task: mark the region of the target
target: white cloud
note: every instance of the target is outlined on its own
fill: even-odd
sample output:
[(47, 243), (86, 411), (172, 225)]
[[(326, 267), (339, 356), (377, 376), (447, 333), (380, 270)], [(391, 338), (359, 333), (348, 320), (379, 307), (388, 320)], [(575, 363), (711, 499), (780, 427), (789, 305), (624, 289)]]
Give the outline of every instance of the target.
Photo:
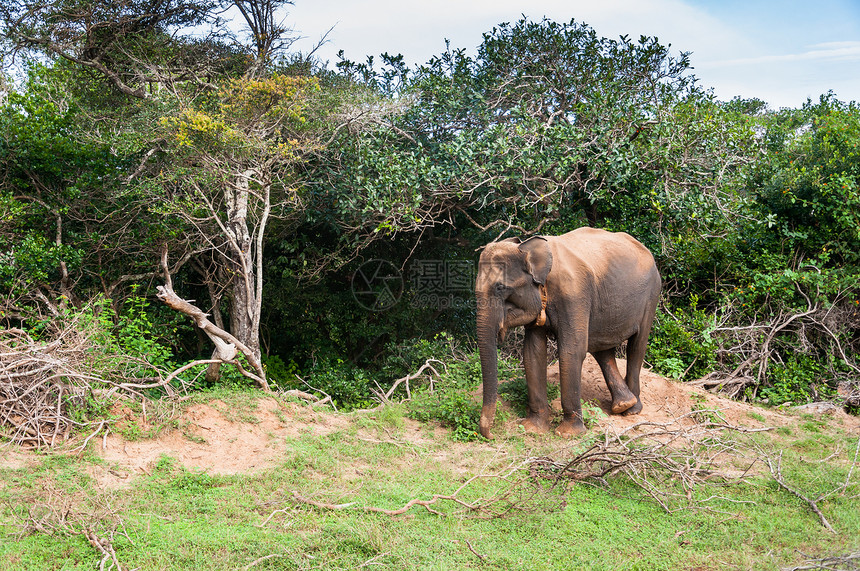
[(703, 67), (711, 68), (718, 67), (727, 67), (751, 65), (757, 65), (773, 63), (808, 62), (835, 61), (860, 61), (860, 41), (846, 41), (844, 42), (830, 42), (808, 46), (807, 51), (799, 53), (765, 55), (753, 57), (732, 59), (708, 62), (703, 63)]

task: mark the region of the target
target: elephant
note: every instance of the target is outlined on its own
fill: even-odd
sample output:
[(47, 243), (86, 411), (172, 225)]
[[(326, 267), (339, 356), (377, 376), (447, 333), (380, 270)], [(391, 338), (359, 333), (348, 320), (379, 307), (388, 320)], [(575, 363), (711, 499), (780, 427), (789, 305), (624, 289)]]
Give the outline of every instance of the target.
[[(495, 415), (498, 391), (498, 347), (509, 329), (525, 326), (523, 359), (528, 392), (528, 417), (521, 423), (527, 432), (544, 433), (550, 430), (551, 411), (547, 396), (547, 335), (557, 338), (561, 401), (564, 417), (554, 433), (564, 438), (585, 432), (580, 396), (581, 369), (586, 353), (591, 353), (599, 364), (612, 397), (613, 414), (638, 414), (643, 409), (640, 397), (640, 373), (662, 286), (661, 278), (652, 255), (642, 244), (626, 233), (614, 233), (590, 227), (582, 227), (559, 236), (535, 236), (527, 239), (511, 238), (488, 244), (481, 253), (475, 288), (477, 305), (477, 335), (483, 386), (483, 402), (478, 429), (485, 438), (492, 439), (491, 428)], [(616, 364), (615, 350), (627, 340), (627, 371), (623, 380)]]

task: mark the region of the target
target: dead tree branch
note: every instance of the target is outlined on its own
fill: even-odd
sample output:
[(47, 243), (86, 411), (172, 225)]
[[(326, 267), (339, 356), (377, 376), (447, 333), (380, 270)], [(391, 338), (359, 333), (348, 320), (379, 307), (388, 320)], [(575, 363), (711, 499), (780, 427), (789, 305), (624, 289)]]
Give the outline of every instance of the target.
[(65, 492), (50, 489), (50, 496), (47, 502), (38, 502), (31, 504), (9, 505), (12, 512), (18, 515), (21, 527), (19, 535), (24, 536), (36, 533), (54, 536), (84, 536), (89, 544), (101, 557), (99, 564), (99, 571), (123, 570), (113, 544), (118, 534), (130, 542), (132, 541), (125, 529), (124, 523), (106, 497), (96, 498), (96, 509), (91, 512), (83, 512), (76, 506), (74, 498), (69, 498)]
[(423, 376), (425, 371), (429, 371), (428, 375), (430, 379), (431, 387), (432, 391), (433, 379), (440, 379), (441, 375), (433, 365), (434, 363), (442, 365), (444, 367), (445, 363), (437, 359), (430, 358), (414, 373), (405, 376), (396, 380), (389, 389), (385, 392), (380, 388), (373, 390), (374, 395), (383, 405), (389, 403), (392, 396), (398, 387), (402, 384), (404, 384), (407, 397), (407, 400), (411, 400), (411, 396), (410, 381), (414, 380)]
[[(164, 271), (165, 285), (156, 287), (158, 292), (157, 297), (169, 307), (190, 317), (196, 324), (212, 341), (216, 347), (217, 359), (204, 361), (208, 363), (215, 362), (227, 362), (235, 365), (243, 375), (255, 381), (257, 385), (265, 391), (270, 392), (264, 369), (252, 350), (228, 332), (218, 327), (208, 319), (208, 315), (194, 305), (178, 296), (172, 288), (172, 280), (169, 273), (167, 263), (167, 249), (162, 252), (162, 267)], [(236, 359), (237, 350), (243, 354), (256, 373), (244, 370)]]
[[(684, 509), (711, 509), (704, 503), (714, 498), (695, 501), (693, 495), (696, 486), (706, 481), (736, 482), (746, 477), (759, 458), (745, 459), (735, 443), (721, 436), (723, 431), (744, 432), (757, 432), (771, 429), (748, 429), (710, 420), (702, 421), (697, 420), (719, 411), (694, 411), (667, 423), (645, 422), (638, 423), (620, 432), (613, 432), (607, 429), (602, 439), (570, 460), (559, 460), (547, 457), (535, 458), (528, 466), (533, 477), (562, 481), (594, 481), (605, 485), (609, 476), (622, 475), (634, 483), (668, 513)], [(729, 455), (742, 458), (747, 467), (743, 471), (730, 472), (719, 468), (722, 459)]]
[[(523, 472), (523, 468), (533, 459), (512, 463), (504, 470), (496, 474), (478, 474), (471, 477), (450, 494), (433, 494), (428, 498), (413, 498), (398, 508), (391, 509), (373, 506), (362, 506), (357, 502), (333, 503), (316, 500), (293, 491), (288, 499), (296, 504), (313, 506), (320, 509), (337, 511), (353, 509), (395, 517), (403, 515), (415, 507), (421, 507), (429, 513), (439, 516), (468, 514), (480, 519), (491, 519), (504, 517), (513, 512), (527, 512), (539, 510), (557, 509), (563, 504), (559, 498), (547, 505), (543, 505), (538, 499), (547, 499), (549, 490)], [(500, 484), (500, 488), (493, 494), (472, 500), (465, 498), (467, 490), (471, 491), (478, 481), (490, 481)], [(453, 512), (442, 511), (442, 505), (452, 504), (460, 509)], [(282, 509), (273, 512), (265, 521), (269, 522), (276, 513), (284, 513)]]
[(780, 453), (775, 463), (769, 458), (765, 458), (772, 475), (779, 486), (797, 497), (807, 503), (812, 510), (819, 518), (823, 526), (832, 533), (836, 533), (834, 529), (819, 508), (817, 503), (821, 498), (813, 500), (807, 497), (796, 489), (788, 485), (782, 475), (781, 469), (782, 453)]
[(814, 558), (803, 554), (806, 559), (806, 564), (786, 569), (785, 571), (819, 570), (826, 571), (849, 571), (860, 570), (860, 551), (840, 556), (829, 556), (822, 558)]
[(97, 324), (81, 319), (79, 314), (68, 321), (56, 320), (52, 324), (55, 330), (50, 341), (37, 342), (21, 329), (0, 330), (0, 433), (19, 445), (41, 448), (51, 448), (67, 440), (75, 428), (89, 432), (80, 449), (108, 426), (105, 420), (83, 421), (93, 401), (108, 404), (120, 394), (128, 396), (142, 396), (142, 391), (160, 390), (172, 397), (177, 389), (171, 384), (175, 377), (142, 359), (114, 352), (100, 345), (102, 337)]
[(846, 479), (843, 483), (827, 493), (824, 493), (813, 499), (805, 495), (795, 487), (788, 484), (782, 474), (782, 452), (779, 453), (775, 461), (768, 454), (763, 454), (764, 459), (767, 464), (774, 479), (781, 488), (789, 492), (805, 502), (818, 517), (824, 527), (829, 531), (835, 534), (836, 532), (819, 507), (819, 503), (831, 496), (835, 494), (842, 493), (852, 485), (852, 476), (860, 455), (860, 437), (858, 440)]

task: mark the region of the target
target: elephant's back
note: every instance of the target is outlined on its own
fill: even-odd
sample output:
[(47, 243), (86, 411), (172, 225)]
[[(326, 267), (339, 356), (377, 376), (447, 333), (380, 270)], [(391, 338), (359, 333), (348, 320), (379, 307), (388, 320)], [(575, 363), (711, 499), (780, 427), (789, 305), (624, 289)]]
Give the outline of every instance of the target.
[(660, 294), (661, 280), (653, 257), (647, 248), (626, 233), (614, 233), (592, 228), (581, 228), (553, 239), (553, 266), (549, 275), (551, 280), (556, 271), (557, 294), (566, 295), (571, 307), (588, 305), (588, 351), (595, 351), (617, 346), (640, 330), (648, 312), (652, 314)]
[(625, 273), (644, 275), (656, 272), (656, 264), (650, 251), (636, 239), (624, 232), (611, 232), (601, 229), (589, 227), (582, 227), (554, 238), (554, 242), (559, 255), (563, 258), (570, 256), (591, 267), (594, 274), (598, 277), (614, 273), (623, 268)]

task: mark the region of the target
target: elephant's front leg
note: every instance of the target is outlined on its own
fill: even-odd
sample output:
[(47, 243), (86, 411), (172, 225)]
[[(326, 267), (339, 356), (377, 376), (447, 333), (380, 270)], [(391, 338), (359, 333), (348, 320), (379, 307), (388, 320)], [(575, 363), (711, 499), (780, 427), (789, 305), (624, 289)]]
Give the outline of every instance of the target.
[(551, 411), (548, 401), (547, 388), (547, 334), (544, 327), (527, 327), (525, 331), (524, 354), (524, 363), (525, 373), (528, 390), (529, 411), (528, 417), (521, 423), (525, 430), (532, 433), (544, 433), (549, 430)]
[(586, 352), (585, 347), (566, 348), (563, 339), (559, 337), (559, 373), (562, 409), (563, 409), (563, 421), (557, 428), (555, 432), (559, 436), (567, 438), (584, 433), (586, 429), (583, 420), (581, 401), (581, 371)]

